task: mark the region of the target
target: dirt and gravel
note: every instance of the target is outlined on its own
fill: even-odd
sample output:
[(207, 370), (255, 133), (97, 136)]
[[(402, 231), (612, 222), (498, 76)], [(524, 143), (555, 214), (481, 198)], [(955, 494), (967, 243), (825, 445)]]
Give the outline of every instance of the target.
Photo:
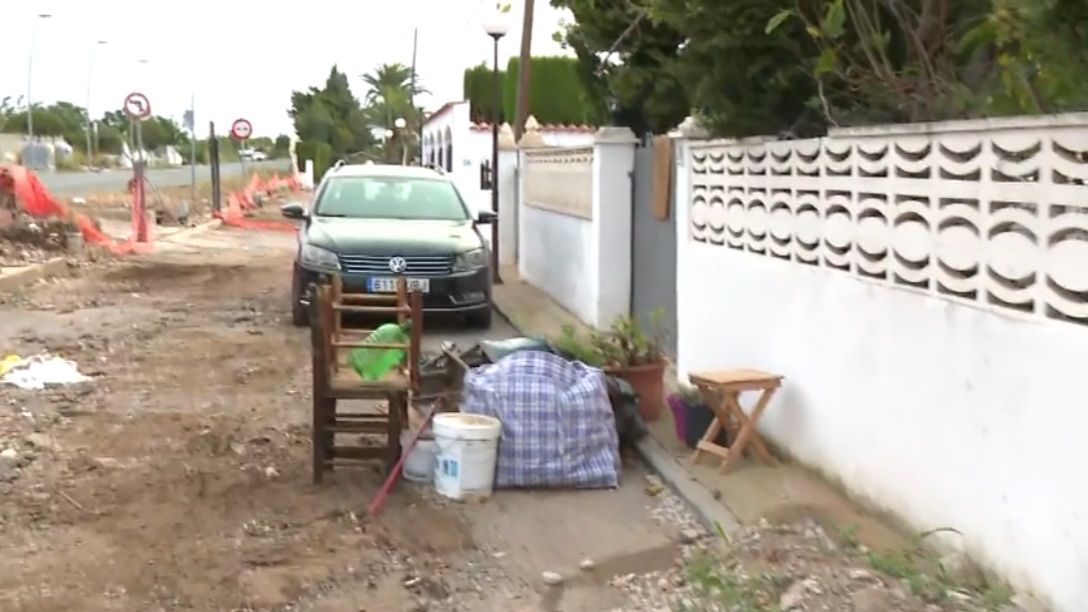
[[(366, 519), (363, 511), (382, 479), (376, 470), (340, 471), (320, 488), (310, 485), (308, 337), (289, 323), (287, 295), (292, 235), (220, 230), (193, 237), (180, 246), (161, 243), (155, 256), (85, 264), (67, 278), (46, 281), (19, 293), (0, 296), (0, 351), (29, 355), (45, 351), (76, 362), (91, 382), (43, 391), (0, 390), (0, 610), (435, 610), (606, 609), (627, 606), (627, 598), (606, 579), (552, 586), (542, 583), (542, 571), (579, 575), (578, 562), (587, 557), (641, 571), (671, 564), (678, 539), (676, 527), (653, 521), (640, 467), (631, 464), (621, 490), (590, 492), (509, 492), (479, 506), (447, 504), (420, 487), (401, 485), (377, 520)], [(440, 325), (429, 341), (451, 338), (467, 345), (473, 335)], [(492, 335), (514, 333), (500, 322)], [(643, 548), (656, 552), (643, 561)]]
[[(364, 509), (382, 481), (378, 470), (337, 471), (322, 487), (309, 484), (309, 349), (307, 332), (290, 326), (287, 295), (293, 235), (219, 229), (157, 244), (156, 255), (85, 263), (66, 278), (45, 281), (18, 293), (0, 295), (0, 352), (28, 355), (46, 351), (76, 362), (90, 382), (38, 392), (0, 386), (0, 609), (33, 612), (72, 610), (514, 611), (805, 610), (975, 610), (990, 607), (984, 593), (928, 580), (909, 560), (873, 557), (841, 534), (832, 537), (816, 524), (759, 525), (728, 541), (699, 525), (685, 505), (635, 462), (627, 462), (622, 487), (613, 491), (502, 491), (485, 504), (449, 504), (424, 487), (401, 484), (378, 519), (366, 518)], [(466, 346), (481, 337), (440, 321), (427, 334), (431, 347), (446, 338)], [(501, 338), (515, 333), (500, 319), (488, 336)]]

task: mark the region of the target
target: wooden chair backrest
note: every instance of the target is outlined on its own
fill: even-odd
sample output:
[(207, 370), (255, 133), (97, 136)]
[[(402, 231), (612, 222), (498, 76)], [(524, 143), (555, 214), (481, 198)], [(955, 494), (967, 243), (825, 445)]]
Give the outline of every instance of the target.
[[(422, 308), (422, 294), (417, 291), (408, 292), (405, 278), (397, 278), (396, 294), (345, 293), (340, 277), (334, 276), (331, 284), (318, 286), (315, 298), (319, 302), (317, 328), (322, 330), (321, 348), (330, 376), (340, 367), (340, 351), (361, 348), (404, 350), (407, 356), (407, 372), (412, 390), (417, 390), (419, 385), (423, 319)], [(363, 342), (375, 330), (344, 327), (344, 316), (352, 313), (377, 315), (386, 314), (395, 315), (398, 324), (410, 319), (411, 325), (408, 343), (383, 344)]]

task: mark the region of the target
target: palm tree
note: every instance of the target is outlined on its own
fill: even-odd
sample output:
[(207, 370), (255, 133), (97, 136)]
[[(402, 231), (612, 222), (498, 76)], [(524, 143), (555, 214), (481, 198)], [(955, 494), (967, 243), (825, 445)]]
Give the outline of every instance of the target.
[(406, 95), (413, 96), (429, 92), (420, 85), (418, 79), (413, 88), (412, 77), (412, 72), (410, 68), (400, 63), (380, 64), (373, 72), (361, 75), (368, 88), (366, 98), (368, 102), (387, 99), (393, 91), (402, 92)]
[(397, 141), (404, 140), (407, 146), (411, 146), (412, 139), (422, 118), (421, 110), (413, 107), (413, 97), (428, 91), (418, 83), (418, 78), (413, 85), (412, 72), (410, 68), (399, 63), (379, 65), (373, 72), (362, 75), (362, 79), (367, 86), (366, 100), (367, 104), (366, 113), (372, 125), (385, 129), (393, 129), (396, 119), (404, 118), (408, 125), (407, 133), (397, 135)]

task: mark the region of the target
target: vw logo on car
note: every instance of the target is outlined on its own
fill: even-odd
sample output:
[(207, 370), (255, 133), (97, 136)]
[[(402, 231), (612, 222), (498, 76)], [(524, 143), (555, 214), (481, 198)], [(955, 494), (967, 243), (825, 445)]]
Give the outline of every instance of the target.
[(389, 261), (388, 266), (391, 272), (395, 274), (403, 274), (407, 268), (407, 260), (403, 257), (397, 256), (391, 258)]

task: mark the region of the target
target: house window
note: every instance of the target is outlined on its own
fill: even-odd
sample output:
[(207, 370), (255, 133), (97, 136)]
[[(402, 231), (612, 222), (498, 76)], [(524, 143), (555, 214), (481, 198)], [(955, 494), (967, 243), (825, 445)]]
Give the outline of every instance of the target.
[(492, 188), (492, 168), (490, 160), (485, 160), (479, 165), (480, 175), (480, 189), (484, 190), (488, 190)]
[(447, 142), (445, 154), (446, 158), (445, 160), (446, 172), (453, 172), (453, 155), (452, 142)]

